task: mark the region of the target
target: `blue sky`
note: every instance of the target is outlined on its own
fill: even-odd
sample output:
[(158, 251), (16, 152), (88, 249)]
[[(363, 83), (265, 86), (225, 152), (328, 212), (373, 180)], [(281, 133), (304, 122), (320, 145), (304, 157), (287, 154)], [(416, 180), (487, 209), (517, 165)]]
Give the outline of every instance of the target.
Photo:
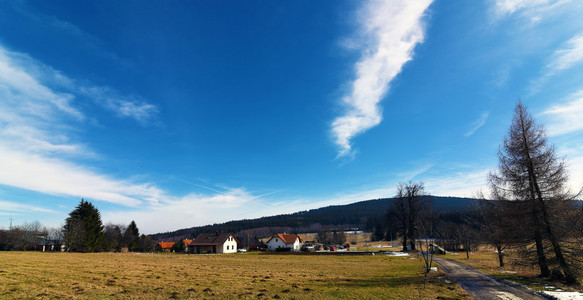
[(36, 220), (48, 226), (59, 226), (83, 197), (99, 207), (104, 222), (127, 224), (134, 219), (143, 233), (153, 233), (236, 219), (259, 217), (394, 195), (397, 183), (411, 180), (424, 182), (428, 193), (447, 196), (472, 196), (486, 187), (486, 173), (497, 168), (497, 150), (508, 130), (514, 105), (521, 98), (570, 166), (570, 187), (578, 190), (583, 184), (583, 16), (583, 5), (580, 1), (524, 0), (466, 1), (332, 1), (97, 1), (4, 1), (0, 3), (0, 227)]

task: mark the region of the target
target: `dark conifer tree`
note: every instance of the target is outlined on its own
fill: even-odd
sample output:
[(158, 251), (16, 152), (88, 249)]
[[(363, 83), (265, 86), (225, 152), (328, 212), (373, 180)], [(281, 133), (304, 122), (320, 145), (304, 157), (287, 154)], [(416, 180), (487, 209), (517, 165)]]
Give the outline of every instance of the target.
[(139, 245), (139, 239), (140, 237), (138, 228), (135, 222), (135, 221), (132, 220), (131, 222), (124, 233), (124, 239), (129, 250), (130, 251), (136, 251)]
[(71, 212), (66, 220), (64, 228), (63, 227), (64, 240), (67, 251), (80, 252), (95, 252), (102, 251), (104, 247), (104, 238), (103, 227), (99, 211), (91, 203), (87, 202), (82, 199), (79, 205)]
[(171, 249), (173, 252), (178, 253), (184, 253), (186, 249), (186, 247), (183, 239), (180, 239), (178, 242), (174, 243), (174, 244)]

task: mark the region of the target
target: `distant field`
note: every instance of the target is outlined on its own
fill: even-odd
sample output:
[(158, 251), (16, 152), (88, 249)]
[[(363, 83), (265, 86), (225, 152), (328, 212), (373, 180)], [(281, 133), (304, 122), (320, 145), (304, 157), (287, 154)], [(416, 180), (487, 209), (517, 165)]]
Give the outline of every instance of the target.
[(419, 299), (435, 299), (439, 297), (454, 299), (466, 299), (467, 294), (456, 285), (448, 282), (443, 273), (433, 272), (426, 290), (421, 290), (423, 280), (418, 260), (407, 257), (391, 257), (384, 255), (367, 256), (305, 255), (274, 255), (242, 254), (201, 256), (197, 255), (110, 253), (89, 254), (71, 253), (0, 252), (0, 298), (180, 298), (293, 298), (297, 299), (350, 298)]

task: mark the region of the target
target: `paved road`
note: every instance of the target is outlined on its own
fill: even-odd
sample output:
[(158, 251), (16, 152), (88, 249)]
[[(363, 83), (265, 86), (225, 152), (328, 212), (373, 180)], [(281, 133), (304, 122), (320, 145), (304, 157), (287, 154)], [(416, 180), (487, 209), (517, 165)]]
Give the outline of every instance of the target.
[(438, 263), (448, 275), (457, 281), (460, 286), (466, 290), (472, 297), (478, 300), (502, 299), (511, 300), (523, 299), (530, 300), (547, 299), (523, 287), (519, 286), (506, 281), (496, 279), (480, 271), (459, 262), (439, 257), (434, 256), (434, 261)]

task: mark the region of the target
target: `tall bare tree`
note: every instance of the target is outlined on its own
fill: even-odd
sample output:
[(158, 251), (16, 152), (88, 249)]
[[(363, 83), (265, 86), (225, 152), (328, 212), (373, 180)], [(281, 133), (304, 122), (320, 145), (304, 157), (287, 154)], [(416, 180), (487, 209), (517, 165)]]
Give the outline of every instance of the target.
[(392, 203), (387, 214), (389, 221), (389, 223), (396, 227), (397, 231), (401, 236), (403, 240), (403, 251), (407, 250), (407, 244), (409, 244), (410, 250), (415, 250), (416, 239), (419, 232), (419, 222), (421, 219), (423, 214), (431, 204), (425, 192), (423, 183), (416, 183), (410, 182), (406, 184), (400, 182), (397, 188), (397, 192), (395, 198)]
[(528, 201), (534, 239), (541, 275), (546, 277), (550, 275), (548, 263), (544, 250), (543, 240), (547, 238), (551, 245), (557, 261), (568, 283), (576, 283), (576, 278), (565, 258), (561, 244), (557, 236), (553, 224), (554, 217), (548, 206), (550, 201), (567, 199), (571, 198), (565, 186), (567, 179), (567, 174), (564, 161), (558, 159), (553, 146), (548, 144), (545, 132), (542, 126), (536, 124), (524, 105), (520, 101), (516, 106), (511, 126), (502, 146), (498, 153), (499, 163), (499, 170), (489, 175), (489, 180), (494, 193), (498, 195), (507, 195), (511, 200)]

